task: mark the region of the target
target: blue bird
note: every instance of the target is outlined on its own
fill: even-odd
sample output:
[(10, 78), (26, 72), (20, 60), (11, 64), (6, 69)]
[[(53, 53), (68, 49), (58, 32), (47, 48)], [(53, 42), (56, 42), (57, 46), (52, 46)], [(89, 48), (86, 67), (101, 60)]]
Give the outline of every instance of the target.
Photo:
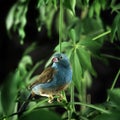
[[(40, 75), (36, 81), (31, 85), (32, 93), (38, 95), (49, 97), (49, 101), (47, 102), (52, 102), (53, 98), (53, 95), (58, 95), (58, 96), (60, 95), (59, 92), (66, 89), (70, 83), (72, 79), (72, 72), (69, 60), (68, 60), (67, 56), (64, 55), (66, 54), (62, 54), (58, 53), (53, 56), (52, 63), (53, 63), (51, 67), (46, 68)], [(59, 99), (58, 100), (59, 102)]]
[(44, 69), (43, 71), (31, 85), (29, 86), (31, 90), (31, 93), (29, 97), (30, 98), (36, 95), (45, 96), (49, 98), (49, 101), (47, 102), (51, 103), (53, 101), (54, 97), (54, 95), (58, 95), (60, 97), (57, 100), (58, 102), (62, 100), (62, 95), (59, 93), (64, 90), (68, 87), (72, 80), (72, 71), (69, 60), (65, 54), (60, 53), (56, 53), (55, 55), (54, 53), (52, 60), (52, 64), (51, 66)]

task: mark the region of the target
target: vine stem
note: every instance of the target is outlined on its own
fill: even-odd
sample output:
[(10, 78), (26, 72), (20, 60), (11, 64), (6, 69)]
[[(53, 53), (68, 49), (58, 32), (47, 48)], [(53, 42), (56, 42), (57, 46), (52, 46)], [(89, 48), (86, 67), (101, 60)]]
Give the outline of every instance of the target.
[(60, 0), (60, 8), (59, 21), (59, 40), (60, 52), (61, 54), (62, 48), (62, 44), (61, 46), (62, 42), (62, 28), (63, 14), (63, 0)]

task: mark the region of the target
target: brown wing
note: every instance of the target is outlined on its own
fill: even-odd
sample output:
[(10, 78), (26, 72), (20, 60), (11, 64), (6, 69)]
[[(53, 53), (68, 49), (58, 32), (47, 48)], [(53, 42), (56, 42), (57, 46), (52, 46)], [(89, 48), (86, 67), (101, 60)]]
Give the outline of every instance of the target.
[(41, 83), (43, 83), (50, 82), (52, 79), (56, 71), (54, 68), (48, 67), (49, 68), (45, 68), (44, 70), (38, 77), (29, 87), (30, 88), (35, 85), (37, 85)]

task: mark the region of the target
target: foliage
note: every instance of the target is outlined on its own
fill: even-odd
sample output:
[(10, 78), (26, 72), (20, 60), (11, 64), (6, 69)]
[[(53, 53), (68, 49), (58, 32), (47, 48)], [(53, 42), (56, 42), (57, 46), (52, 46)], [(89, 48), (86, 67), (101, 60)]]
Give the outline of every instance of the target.
[[(50, 105), (46, 104), (47, 99), (35, 100), (30, 102), (29, 108), (23, 115), (20, 119), (22, 120), (33, 119), (48, 119), (55, 120), (64, 119), (99, 120), (118, 120), (120, 117), (119, 113), (120, 109), (119, 107), (120, 103), (119, 101), (120, 95), (120, 88), (115, 89), (114, 86), (120, 74), (120, 69), (113, 83), (112, 89), (108, 90), (108, 98), (106, 102), (102, 104), (98, 105), (93, 105), (88, 103), (87, 98), (87, 88), (91, 87), (92, 80), (92, 76), (98, 76), (92, 64), (91, 60), (93, 57), (97, 59), (105, 59), (101, 56), (101, 52), (100, 50), (106, 40), (110, 42), (115, 42), (116, 40), (120, 40), (120, 14), (119, 10), (120, 8), (120, 4), (117, 4), (115, 0), (108, 1), (102, 0), (93, 0), (95, 1), (87, 0), (73, 0), (69, 1), (65, 0), (37, 0), (37, 4), (35, 8), (38, 12), (38, 16), (36, 19), (36, 23), (38, 32), (41, 32), (41, 28), (44, 27), (47, 29), (48, 36), (51, 37), (51, 32), (53, 24), (55, 28), (56, 32), (59, 36), (59, 44), (55, 47), (54, 51), (61, 52), (65, 52), (68, 56), (70, 60), (73, 71), (73, 81), (68, 91), (68, 94), (63, 93), (65, 98), (61, 103), (54, 103)], [(33, 66), (32, 57), (28, 54), (36, 48), (34, 42), (24, 53), (15, 71), (9, 75), (1, 90), (1, 102), (3, 114), (0, 109), (1, 114), (1, 118), (10, 119), (18, 119), (16, 114), (12, 114), (18, 111), (17, 110), (18, 102), (22, 99), (18, 97), (20, 91), (25, 91), (27, 85), (31, 80), (35, 80), (32, 76), (33, 72), (42, 64), (42, 60), (34, 65)], [(10, 9), (6, 19), (6, 26), (8, 33), (11, 38), (16, 34), (18, 39), (23, 46), (24, 42), (26, 33), (25, 28), (27, 24), (27, 13), (29, 10), (29, 4), (30, 0), (18, 0)], [(115, 13), (115, 17), (113, 21), (112, 25), (106, 25), (101, 17), (101, 12), (110, 9), (111, 13)], [(59, 118), (59, 115), (55, 113), (55, 108), (60, 107), (64, 108), (64, 113)], [(80, 111), (75, 108), (75, 106), (81, 106)], [(68, 95), (70, 97), (70, 101), (66, 100)]]

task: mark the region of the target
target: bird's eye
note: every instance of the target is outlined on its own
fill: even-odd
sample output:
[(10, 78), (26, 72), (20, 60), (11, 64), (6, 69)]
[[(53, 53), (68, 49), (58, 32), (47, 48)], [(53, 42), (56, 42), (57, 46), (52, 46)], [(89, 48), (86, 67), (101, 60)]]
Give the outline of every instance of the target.
[(60, 60), (61, 59), (64, 57), (60, 56)]

